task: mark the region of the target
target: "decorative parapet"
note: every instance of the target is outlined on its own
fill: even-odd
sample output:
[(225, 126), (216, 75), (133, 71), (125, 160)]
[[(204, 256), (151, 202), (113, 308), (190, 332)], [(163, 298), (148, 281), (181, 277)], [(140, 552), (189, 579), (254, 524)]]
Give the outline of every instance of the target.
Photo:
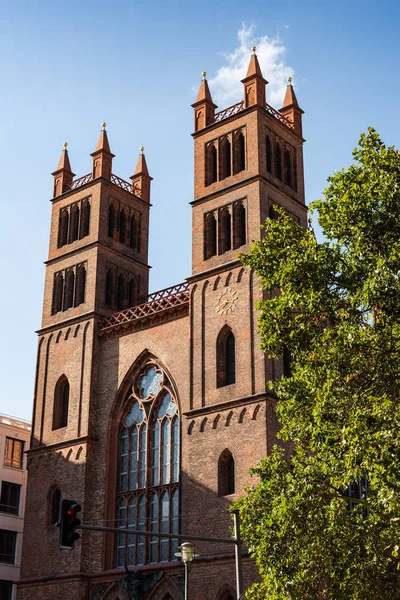
[(143, 319), (149, 319), (156, 315), (161, 317), (161, 314), (177, 311), (189, 306), (189, 284), (185, 282), (175, 286), (159, 291), (149, 295), (146, 303), (121, 311), (103, 319), (100, 326), (100, 334), (103, 335), (109, 332), (127, 328), (133, 323)]
[[(124, 180), (112, 173), (111, 178), (111, 182), (119, 187), (124, 190), (136, 196), (140, 197), (141, 195), (139, 186), (130, 182)], [(93, 181), (93, 176), (91, 172), (85, 175), (73, 180), (69, 187), (66, 191), (70, 191), (75, 190)]]
[[(207, 124), (210, 125), (220, 122), (244, 110), (244, 100), (223, 110), (217, 113), (209, 120)], [(293, 129), (294, 125), (288, 118), (284, 116), (277, 110), (268, 104), (266, 104), (265, 107), (268, 113), (280, 121), (282, 124), (291, 129)]]

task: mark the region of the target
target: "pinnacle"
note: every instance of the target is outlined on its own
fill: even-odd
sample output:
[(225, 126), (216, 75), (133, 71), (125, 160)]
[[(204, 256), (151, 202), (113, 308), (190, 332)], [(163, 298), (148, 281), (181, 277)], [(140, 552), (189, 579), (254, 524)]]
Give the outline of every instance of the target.
[(109, 153), (111, 153), (110, 147), (106, 130), (102, 128), (99, 138), (95, 151), (96, 152), (102, 150), (100, 151), (105, 151)]
[(149, 176), (148, 168), (147, 165), (144, 153), (142, 151), (139, 155), (138, 161), (136, 167), (134, 174), (134, 176), (139, 175), (144, 175)]
[(299, 108), (299, 105), (291, 82), (290, 80), (286, 90), (284, 102), (282, 108), (286, 108), (290, 106), (295, 106), (293, 107)]
[(213, 103), (212, 97), (209, 88), (207, 80), (206, 81), (205, 76), (201, 81), (198, 94), (197, 96), (196, 103), (199, 102), (207, 101), (208, 102)]
[(249, 66), (247, 71), (246, 78), (254, 76), (258, 76), (262, 78), (263, 77), (259, 63), (257, 56), (254, 52), (250, 58)]
[(65, 146), (63, 151), (62, 151), (61, 155), (56, 171), (64, 170), (69, 172), (72, 173), (69, 157), (67, 148)]

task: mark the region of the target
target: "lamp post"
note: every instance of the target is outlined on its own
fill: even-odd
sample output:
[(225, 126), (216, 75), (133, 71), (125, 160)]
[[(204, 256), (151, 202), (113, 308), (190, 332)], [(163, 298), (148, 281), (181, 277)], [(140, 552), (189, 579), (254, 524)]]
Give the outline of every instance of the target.
[(181, 552), (174, 555), (181, 559), (184, 564), (185, 570), (185, 597), (184, 595), (185, 600), (189, 600), (189, 582), (188, 571), (189, 563), (191, 563), (195, 557), (194, 546), (191, 542), (184, 542), (180, 547)]

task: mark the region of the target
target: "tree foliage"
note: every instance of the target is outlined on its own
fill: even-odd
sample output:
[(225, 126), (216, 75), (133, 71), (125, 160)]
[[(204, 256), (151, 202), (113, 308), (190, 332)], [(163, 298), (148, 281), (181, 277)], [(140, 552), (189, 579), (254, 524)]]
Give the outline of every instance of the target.
[[(285, 346), (292, 354), (292, 375), (272, 384), (278, 396), (277, 410), (282, 443), (252, 471), (257, 481), (237, 503), (242, 518), (243, 536), (259, 568), (262, 581), (247, 592), (248, 598), (268, 600), (391, 600), (400, 598), (400, 285), (400, 153), (394, 148), (385, 146), (376, 132), (371, 128), (360, 139), (352, 166), (329, 177), (324, 200), (315, 201), (310, 209), (317, 210), (326, 241), (318, 244), (312, 231), (302, 228), (281, 208), (276, 219), (267, 219), (262, 240), (253, 244), (250, 254), (241, 256), (243, 263), (255, 270), (265, 291), (265, 300), (259, 304), (262, 348), (271, 358), (278, 358)], [(350, 501), (356, 482), (362, 491), (359, 500)]]

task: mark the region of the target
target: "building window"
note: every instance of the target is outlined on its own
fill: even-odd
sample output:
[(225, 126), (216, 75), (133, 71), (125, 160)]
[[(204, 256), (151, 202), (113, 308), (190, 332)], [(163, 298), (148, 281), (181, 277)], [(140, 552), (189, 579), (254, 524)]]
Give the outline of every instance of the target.
[[(119, 437), (119, 479), (117, 497), (117, 516), (119, 527), (170, 533), (179, 533), (179, 466), (180, 424), (177, 404), (173, 394), (171, 385), (165, 373), (155, 363), (149, 363), (135, 381), (130, 395), (127, 400), (127, 408), (123, 417)], [(121, 535), (117, 535), (117, 566), (146, 564), (174, 560), (178, 541), (165, 538), (152, 538)]]
[(289, 350), (285, 347), (283, 349), (283, 375), (286, 377), (291, 377), (292, 375), (292, 367), (291, 369), (292, 363), (292, 356)]
[(59, 222), (59, 230), (58, 243), (58, 247), (62, 247), (68, 243), (68, 238), (69, 218), (69, 214), (68, 209), (63, 209), (60, 211)]
[(48, 508), (48, 525), (56, 525), (59, 521), (60, 511), (61, 497), (60, 490), (57, 486), (52, 488), (49, 495)]
[(66, 271), (65, 282), (64, 292), (63, 309), (65, 311), (73, 306), (74, 298), (75, 276), (73, 268)]
[(270, 137), (268, 134), (266, 137), (266, 161), (267, 171), (272, 174), (272, 157), (271, 142)]
[(279, 143), (276, 143), (275, 150), (275, 174), (278, 179), (282, 180), (282, 164), (281, 149)]
[(19, 513), (20, 498), (20, 494), (21, 486), (17, 484), (4, 481), (2, 483), (0, 502), (0, 511), (3, 512), (18, 515)]
[(231, 329), (228, 326), (224, 326), (218, 335), (216, 347), (217, 361), (217, 388), (235, 383), (235, 339)]
[(112, 238), (114, 237), (115, 223), (115, 211), (114, 206), (110, 203), (108, 214), (108, 236)]
[(126, 282), (125, 277), (122, 273), (118, 276), (117, 297), (117, 309), (119, 310), (123, 310), (126, 306)]
[(86, 274), (86, 270), (84, 265), (79, 265), (76, 270), (76, 282), (75, 299), (74, 306), (79, 306), (85, 302), (85, 296)]
[(80, 240), (88, 235), (89, 235), (90, 225), (90, 214), (91, 208), (90, 204), (88, 200), (83, 200), (81, 207), (81, 211), (80, 234)]
[(129, 297), (128, 301), (129, 307), (135, 306), (135, 305), (139, 304), (139, 289), (137, 281), (135, 278), (132, 278), (129, 283)]
[(85, 263), (81, 263), (66, 270), (55, 273), (53, 284), (53, 290), (52, 313), (53, 315), (61, 311), (64, 311), (84, 303), (85, 299), (86, 273), (86, 268)]
[(220, 211), (219, 216), (219, 223), (218, 246), (218, 253), (222, 254), (231, 249), (231, 215), (229, 209), (226, 207)]
[(20, 440), (8, 437), (6, 437), (5, 455), (4, 464), (6, 466), (19, 469), (22, 469), (23, 465), (23, 460), (24, 442)]
[(4, 580), (0, 580), (0, 596), (1, 600), (12, 600), (12, 596), (13, 582), (11, 581)]
[(219, 179), (222, 180), (231, 175), (231, 144), (228, 138), (224, 138), (220, 141), (219, 158)]
[(238, 131), (234, 136), (234, 174), (236, 174), (244, 170), (245, 170), (245, 140), (242, 131)]
[(77, 240), (79, 236), (79, 226), (80, 210), (78, 204), (75, 204), (71, 207), (70, 212), (69, 235), (69, 240), (68, 238), (69, 244)]
[(15, 562), (15, 558), (16, 540), (17, 534), (16, 532), (0, 529), (0, 562), (14, 564)]
[(54, 395), (53, 416), (52, 429), (54, 430), (66, 427), (68, 423), (69, 401), (70, 388), (68, 380), (63, 374), (57, 382)]
[(206, 146), (205, 153), (205, 185), (207, 186), (217, 181), (217, 152), (216, 147), (214, 143), (210, 143), (210, 144)]
[(233, 232), (234, 236), (234, 243), (233, 247), (236, 249), (246, 244), (246, 211), (242, 202), (238, 202), (234, 204), (233, 212), (234, 216)]
[(89, 235), (90, 223), (90, 202), (87, 198), (83, 200), (62, 208), (59, 214), (58, 243), (59, 248), (65, 245), (72, 243)]
[(62, 272), (56, 274), (54, 278), (53, 289), (53, 299), (52, 314), (56, 314), (62, 310), (63, 301), (64, 287), (64, 277)]
[(107, 271), (106, 278), (106, 283), (105, 302), (107, 306), (112, 308), (114, 305), (114, 293), (115, 281), (115, 277), (113, 269), (109, 268)]
[(119, 242), (125, 244), (126, 242), (126, 215), (124, 210), (123, 209), (120, 211), (119, 220)]
[(205, 215), (204, 228), (204, 260), (206, 260), (217, 254), (217, 225), (215, 217), (213, 213), (208, 213), (210, 214)]
[(292, 164), (290, 152), (291, 151), (287, 150), (285, 152), (285, 182), (288, 186), (292, 186)]
[(235, 465), (233, 457), (229, 450), (225, 450), (221, 455), (218, 462), (218, 494), (221, 496), (225, 496), (230, 495), (235, 493)]

